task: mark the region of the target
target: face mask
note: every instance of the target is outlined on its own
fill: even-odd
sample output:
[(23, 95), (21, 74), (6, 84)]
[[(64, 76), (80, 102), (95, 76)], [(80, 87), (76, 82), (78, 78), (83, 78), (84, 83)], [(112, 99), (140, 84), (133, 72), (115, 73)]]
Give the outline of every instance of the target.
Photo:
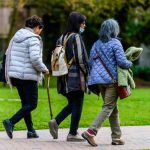
[(83, 33), (85, 29), (80, 27), (80, 33)]

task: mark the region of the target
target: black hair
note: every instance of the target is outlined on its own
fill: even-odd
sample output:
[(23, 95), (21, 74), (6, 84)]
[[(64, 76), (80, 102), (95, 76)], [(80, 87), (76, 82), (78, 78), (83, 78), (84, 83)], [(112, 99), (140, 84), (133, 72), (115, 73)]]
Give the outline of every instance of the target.
[(44, 27), (44, 25), (42, 19), (40, 17), (33, 15), (35, 16), (32, 16), (28, 18), (27, 19), (25, 23), (25, 27), (28, 27), (32, 29), (38, 26), (39, 26), (40, 29)]
[(80, 13), (78, 12), (71, 12), (69, 15), (67, 26), (66, 30), (64, 34), (68, 33), (69, 32), (73, 32), (78, 33), (80, 28), (80, 24), (84, 22), (86, 22), (86, 17)]

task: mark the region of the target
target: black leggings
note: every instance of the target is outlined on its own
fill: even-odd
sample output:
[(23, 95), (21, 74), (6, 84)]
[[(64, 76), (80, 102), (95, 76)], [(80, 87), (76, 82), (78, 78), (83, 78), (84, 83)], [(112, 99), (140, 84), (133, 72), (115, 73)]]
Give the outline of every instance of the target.
[(84, 92), (80, 91), (72, 91), (74, 92), (69, 92), (66, 96), (68, 101), (68, 105), (64, 107), (61, 111), (56, 117), (57, 118), (55, 118), (58, 125), (69, 115), (71, 114), (71, 120), (70, 129), (69, 133), (73, 135), (76, 135), (77, 133), (78, 128), (81, 115), (82, 111), (83, 101), (84, 96)]
[(17, 114), (14, 114), (10, 120), (14, 125), (18, 122), (23, 118), (24, 118), (28, 131), (32, 131), (34, 130), (32, 121), (31, 112), (33, 110), (37, 107), (38, 94), (38, 90), (37, 81), (23, 80), (12, 78), (11, 81), (14, 87), (15, 85), (16, 87), (21, 100), (22, 108), (15, 113)]

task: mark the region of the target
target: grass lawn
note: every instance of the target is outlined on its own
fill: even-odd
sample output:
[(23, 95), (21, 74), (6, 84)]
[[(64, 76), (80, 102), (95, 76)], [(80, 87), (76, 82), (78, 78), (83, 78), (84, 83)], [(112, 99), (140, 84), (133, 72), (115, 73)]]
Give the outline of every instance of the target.
[[(144, 89), (137, 89), (132, 91), (132, 95), (128, 98), (123, 100), (119, 100), (119, 107), (121, 124), (122, 126), (137, 125), (150, 125), (150, 88), (146, 88)], [(8, 88), (0, 88), (0, 99), (1, 97), (0, 104), (0, 130), (4, 130), (3, 126), (2, 125), (2, 120), (9, 118), (20, 108), (20, 101), (15, 99), (19, 99), (17, 92), (15, 88), (14, 87), (12, 91)], [(48, 128), (47, 124), (50, 118), (49, 117), (49, 111), (47, 97), (46, 89), (40, 88), (39, 89), (39, 100), (37, 109), (33, 111), (33, 122), (36, 129), (41, 129)], [(92, 94), (90, 95), (85, 95), (85, 99), (83, 109), (83, 111), (80, 123), (80, 127), (88, 127), (101, 109), (102, 103), (101, 96), (98, 101), (98, 97)], [(54, 116), (65, 106), (67, 102), (65, 98), (61, 95), (58, 95), (56, 89), (52, 88), (50, 91)], [(25, 124), (24, 126), (24, 121), (22, 120), (15, 126), (15, 130), (26, 129)], [(69, 127), (70, 120), (69, 116), (60, 126), (61, 128), (65, 128)], [(109, 125), (108, 121), (106, 121), (103, 126), (107, 126)]]

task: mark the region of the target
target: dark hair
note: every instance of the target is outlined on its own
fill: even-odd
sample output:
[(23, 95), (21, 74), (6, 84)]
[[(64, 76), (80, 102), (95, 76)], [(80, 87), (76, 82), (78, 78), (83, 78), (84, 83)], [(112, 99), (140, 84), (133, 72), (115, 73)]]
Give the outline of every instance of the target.
[(86, 21), (86, 17), (80, 13), (78, 12), (71, 12), (69, 15), (67, 26), (66, 30), (64, 34), (68, 33), (69, 32), (73, 32), (78, 33), (80, 28), (80, 24)]
[(117, 21), (113, 19), (109, 19), (107, 20), (106, 20), (102, 23), (101, 28), (99, 33), (100, 39), (102, 42), (107, 42), (112, 38), (117, 38), (117, 37), (119, 33), (119, 26)]
[(44, 27), (42, 19), (40, 17), (33, 15), (35, 16), (32, 16), (28, 18), (27, 19), (25, 23), (25, 27), (28, 27), (32, 29), (38, 26), (39, 26), (40, 29)]

